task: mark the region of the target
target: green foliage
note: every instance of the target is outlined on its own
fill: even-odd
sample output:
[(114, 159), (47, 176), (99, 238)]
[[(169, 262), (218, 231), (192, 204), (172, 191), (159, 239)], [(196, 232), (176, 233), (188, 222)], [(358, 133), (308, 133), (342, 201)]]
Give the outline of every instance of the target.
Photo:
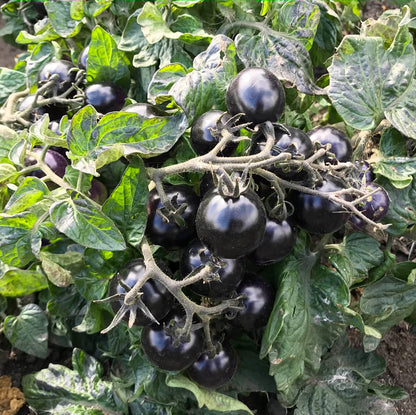
[[(397, 413), (390, 401), (407, 398), (402, 389), (379, 384), (375, 380), (386, 369), (383, 359), (372, 353), (390, 327), (416, 314), (415, 266), (412, 260), (396, 263), (394, 238), (402, 236), (413, 241), (416, 222), (415, 158), (416, 120), (414, 21), (416, 9), (413, 3), (361, 23), (362, 2), (342, 0), (229, 1), (225, 0), (157, 1), (133, 0), (45, 0), (45, 16), (30, 2), (9, 1), (0, 7), (7, 22), (0, 35), (26, 49), (17, 59), (14, 69), (0, 68), (0, 310), (3, 333), (13, 347), (40, 358), (47, 358), (51, 343), (73, 348), (72, 368), (54, 364), (23, 379), (26, 401), (40, 414), (131, 414), (212, 415), (222, 413), (251, 414), (259, 412), (240, 401), (248, 393), (266, 393), (286, 407), (296, 407), (294, 415), (393, 415)], [(109, 332), (102, 333), (115, 315), (108, 301), (110, 280), (133, 259), (141, 258), (148, 219), (147, 196), (156, 181), (155, 169), (185, 163), (193, 168), (163, 177), (163, 184), (188, 185), (198, 192), (202, 174), (191, 162), (196, 156), (190, 137), (190, 128), (197, 117), (211, 109), (226, 110), (226, 91), (230, 82), (244, 67), (266, 67), (281, 80), (286, 92), (286, 109), (280, 121), (307, 130), (328, 122), (348, 132), (358, 160), (368, 155), (378, 183), (387, 191), (391, 205), (382, 223), (389, 225), (382, 236), (368, 227), (361, 232), (352, 232), (348, 225), (333, 235), (322, 237), (299, 231), (296, 244), (290, 255), (278, 263), (261, 268), (248, 259), (245, 271), (261, 273), (278, 292), (266, 328), (249, 336), (233, 328), (231, 342), (238, 355), (238, 368), (232, 380), (216, 391), (200, 387), (183, 373), (164, 373), (151, 364), (140, 346), (141, 328), (120, 323)], [(48, 105), (67, 105), (58, 135), (48, 125), (54, 114), (43, 115), (34, 122), (16, 118), (18, 101), (26, 94), (39, 91), (38, 73), (45, 64), (55, 59), (70, 59), (76, 64), (85, 46), (89, 51), (85, 72), (75, 68), (78, 83), (70, 95), (60, 98), (47, 93)], [(119, 111), (100, 114), (91, 105), (83, 106), (83, 88), (98, 82), (115, 82), (128, 93), (127, 105), (136, 100), (153, 104), (157, 112), (151, 116)], [(35, 147), (54, 147), (66, 153), (70, 162), (62, 178), (50, 171), (41, 160), (31, 167), (27, 165)], [(236, 169), (210, 158), (203, 169), (221, 174), (254, 169), (251, 161)], [(150, 245), (151, 252), (178, 270), (182, 251), (172, 251)], [(364, 352), (346, 345), (345, 331), (351, 325), (364, 335)], [(322, 158), (311, 163), (316, 171), (332, 170), (348, 181), (352, 167), (325, 165)], [(242, 130), (237, 155), (247, 157), (254, 134), (251, 127)], [(223, 340), (226, 318), (215, 318), (210, 322), (213, 341)], [(92, 186), (98, 179), (107, 190), (102, 199), (93, 197)], [(287, 189), (282, 180), (277, 211), (283, 203), (291, 215), (290, 203), (280, 198)], [(18, 298), (36, 293), (37, 304), (27, 304)], [(40, 178), (29, 176), (35, 168), (47, 174)], [(199, 299), (185, 287), (183, 292), (198, 303)], [(311, 187), (313, 183), (298, 181), (295, 185)], [(235, 310), (224, 312), (230, 319)], [(220, 300), (208, 304), (219, 307)]]

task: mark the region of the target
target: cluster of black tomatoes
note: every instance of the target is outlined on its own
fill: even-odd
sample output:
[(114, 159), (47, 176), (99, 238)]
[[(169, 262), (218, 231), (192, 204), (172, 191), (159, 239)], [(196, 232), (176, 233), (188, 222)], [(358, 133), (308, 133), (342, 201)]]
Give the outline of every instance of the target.
[[(179, 222), (164, 205), (156, 188), (150, 191), (147, 204), (148, 216), (146, 236), (151, 243), (180, 254), (179, 266), (174, 275), (164, 263), (159, 264), (160, 269), (174, 279), (190, 278), (210, 262), (215, 270), (208, 278), (202, 279), (186, 288), (185, 292), (205, 306), (214, 306), (227, 299), (241, 298), (241, 306), (238, 311), (219, 317), (210, 336), (216, 350), (208, 349), (201, 326), (196, 322), (187, 339), (177, 339), (174, 332), (184, 324), (184, 312), (166, 287), (155, 278), (149, 280), (142, 286), (140, 299), (146, 307), (146, 313), (139, 306), (135, 312), (135, 324), (143, 326), (141, 341), (143, 350), (149, 360), (164, 371), (186, 371), (189, 377), (203, 387), (218, 388), (231, 379), (237, 367), (237, 356), (230, 344), (230, 337), (243, 331), (254, 337), (265, 327), (273, 307), (275, 292), (274, 288), (258, 274), (246, 271), (279, 262), (291, 252), (297, 238), (296, 225), (315, 235), (336, 232), (350, 219), (356, 227), (363, 227), (366, 223), (326, 197), (319, 196), (319, 192), (338, 192), (352, 185), (370, 192), (356, 207), (368, 218), (378, 222), (386, 214), (389, 202), (386, 192), (374, 183), (370, 166), (364, 162), (352, 166), (347, 182), (328, 173), (314, 188), (317, 192), (311, 194), (296, 190), (288, 191), (284, 202), (292, 206), (292, 214), (283, 220), (273, 216), (276, 195), (264, 177), (253, 175), (253, 183), (249, 185), (240, 184), (239, 192), (234, 186), (214, 185), (218, 178), (206, 172), (197, 192), (185, 185), (164, 185), (165, 195), (180, 218)], [(260, 68), (249, 68), (242, 71), (231, 83), (227, 92), (227, 113), (213, 109), (200, 116), (192, 125), (190, 137), (193, 150), (201, 156), (211, 151), (219, 142), (222, 130), (229, 127), (233, 117), (242, 113), (240, 120), (253, 126), (269, 121), (276, 123), (284, 111), (285, 94), (279, 80), (268, 70)], [(349, 139), (343, 132), (331, 127), (319, 127), (307, 134), (301, 130), (274, 123), (274, 143), (269, 157), (285, 152), (292, 154), (293, 160), (306, 160), (318, 149), (330, 145), (330, 150), (317, 162), (332, 164), (349, 162), (352, 157), (352, 147)], [(129, 264), (112, 279), (110, 294), (125, 294), (144, 276), (146, 268), (142, 259), (136, 259)], [(308, 183), (308, 171), (290, 163), (286, 166), (282, 163), (267, 165), (266, 169), (285, 181), (302, 184)], [(263, 150), (267, 140), (260, 129), (255, 129), (248, 154), (257, 154)], [(218, 157), (231, 157), (238, 144), (231, 139), (219, 150)], [(242, 171), (229, 172), (231, 182), (242, 177)], [(121, 299), (113, 308), (117, 312), (124, 303)]]

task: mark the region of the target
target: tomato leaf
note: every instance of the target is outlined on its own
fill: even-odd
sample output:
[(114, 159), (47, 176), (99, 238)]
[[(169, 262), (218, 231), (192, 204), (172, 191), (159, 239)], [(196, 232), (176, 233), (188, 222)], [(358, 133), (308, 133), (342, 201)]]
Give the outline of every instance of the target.
[(53, 413), (101, 414), (108, 413), (127, 413), (121, 401), (116, 399), (112, 392), (113, 386), (111, 382), (102, 379), (103, 369), (99, 362), (79, 349), (74, 349), (72, 359), (73, 370), (57, 364), (51, 364), (46, 368), (35, 374), (24, 376), (22, 384), (26, 400), (40, 410), (47, 411), (53, 410)]
[(338, 48), (333, 60), (332, 65), (328, 68), (330, 76), (330, 84), (328, 94), (333, 104), (346, 123), (357, 129), (370, 129), (376, 127), (385, 115), (395, 127), (405, 134), (416, 138), (416, 131), (412, 120), (406, 122), (406, 130), (403, 124), (396, 122), (396, 115), (405, 111), (404, 104), (412, 104), (415, 87), (411, 86), (415, 68), (415, 51), (412, 38), (408, 28), (408, 15), (405, 15), (399, 27), (394, 40), (389, 48), (385, 50), (383, 38), (352, 35), (345, 36)]
[(269, 319), (262, 341), (260, 357), (268, 356), (270, 363), (270, 374), (274, 376), (277, 388), (282, 400), (285, 405), (292, 406), (305, 380), (315, 375), (319, 368), (322, 354), (337, 338), (345, 330), (344, 319), (341, 309), (349, 304), (350, 296), (348, 288), (340, 275), (321, 265), (315, 265), (318, 257), (307, 250), (303, 236), (299, 236), (292, 254), (273, 269), (279, 279), (279, 286), (273, 310)]
[(276, 12), (272, 23), (272, 27), (274, 30), (284, 32), (292, 36), (302, 43), (305, 47), (307, 51), (311, 49), (320, 19), (320, 10), (318, 6), (312, 2), (303, 0), (290, 0), (279, 5), (281, 6), (277, 13)]
[(72, 0), (62, 0), (58, 2), (53, 1), (49, 0), (45, 0), (44, 4), (46, 9), (48, 13), (49, 20), (53, 28), (58, 35), (64, 38), (76, 36), (80, 31), (82, 26), (82, 22), (78, 19), (75, 20), (71, 14), (71, 10)]
[(148, 189), (145, 167), (141, 159), (137, 158), (131, 161), (124, 173), (120, 183), (107, 200), (103, 206), (103, 213), (107, 214), (115, 223), (124, 235), (127, 241), (134, 246), (138, 246), (142, 240), (146, 226), (147, 220), (147, 207), (146, 209)]
[(22, 308), (22, 310), (18, 316), (7, 316), (4, 322), (4, 334), (13, 346), (29, 354), (43, 359), (47, 357), (48, 353), (48, 320), (45, 314), (37, 304), (28, 304)]
[(167, 376), (166, 383), (169, 387), (178, 388), (183, 388), (189, 390), (195, 397), (197, 399), (199, 408), (206, 406), (208, 409), (223, 412), (243, 411), (243, 413), (253, 414), (247, 406), (238, 400), (214, 391), (205, 389), (200, 387), (183, 375), (178, 374), (173, 376)]
[(24, 89), (26, 82), (25, 74), (18, 71), (13, 70), (5, 68), (0, 68), (0, 105), (3, 105), (6, 100), (9, 96), (11, 94), (20, 90)]
[(2, 261), (7, 264), (12, 266), (23, 267), (35, 258), (31, 250), (31, 236), (33, 227), (37, 219), (35, 215), (28, 213), (20, 213), (12, 216), (6, 216), (0, 217), (0, 256)]
[(353, 233), (346, 236), (341, 244), (335, 245), (336, 250), (328, 256), (331, 263), (343, 278), (349, 288), (354, 284), (362, 281), (368, 277), (368, 272), (373, 268), (381, 264), (384, 259), (383, 253), (380, 249), (380, 244), (370, 236), (360, 233)]
[(48, 288), (48, 283), (43, 273), (39, 272), (39, 270), (28, 270), (7, 266), (0, 262), (0, 295), (4, 297), (18, 297), (27, 295)]
[(309, 383), (301, 392), (298, 399), (295, 415), (308, 415), (312, 413), (321, 413), (339, 415), (362, 415), (366, 414), (381, 415), (397, 415), (393, 404), (385, 401), (385, 399), (402, 399), (408, 396), (403, 390), (381, 385), (372, 380), (383, 373), (385, 369), (385, 363), (382, 357), (374, 353), (365, 353), (359, 349), (354, 349), (347, 346), (347, 340), (337, 342), (323, 361), (319, 372), (314, 382)]
[(110, 82), (114, 82), (126, 90), (130, 87), (130, 81), (129, 60), (123, 51), (117, 49), (117, 44), (110, 34), (98, 26), (92, 31), (91, 39), (87, 61), (87, 83)]
[(11, 215), (23, 212), (29, 208), (37, 202), (42, 200), (45, 196), (49, 194), (49, 190), (47, 186), (39, 179), (35, 177), (26, 177), (10, 198), (4, 209), (4, 212)]
[(88, 200), (80, 199), (57, 201), (50, 207), (50, 216), (53, 223), (57, 229), (77, 243), (90, 248), (114, 251), (123, 250), (126, 248), (124, 238), (111, 219), (106, 216), (96, 204)]

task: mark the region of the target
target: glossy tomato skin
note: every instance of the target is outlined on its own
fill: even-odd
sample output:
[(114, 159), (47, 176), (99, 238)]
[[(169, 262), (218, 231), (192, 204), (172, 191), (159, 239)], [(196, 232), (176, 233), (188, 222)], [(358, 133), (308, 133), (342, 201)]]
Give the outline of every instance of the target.
[(89, 191), (88, 194), (90, 198), (96, 202), (101, 205), (105, 202), (108, 196), (108, 192), (107, 189), (104, 184), (100, 181), (94, 178), (93, 178), (91, 182), (91, 186)]
[[(221, 281), (212, 281), (208, 282), (200, 281), (190, 286), (193, 292), (202, 296), (218, 298), (218, 299), (226, 297), (229, 293), (236, 289), (243, 277), (244, 271), (243, 261), (240, 259), (219, 259), (224, 263), (224, 267), (217, 271)], [(197, 268), (204, 265), (211, 260), (211, 252), (198, 240), (194, 240), (185, 248), (181, 258), (180, 267), (181, 272), (184, 277)]]
[(228, 111), (231, 115), (235, 115), (239, 113), (245, 113), (241, 121), (257, 124), (267, 121), (276, 122), (283, 113), (285, 104), (285, 92), (278, 78), (271, 72), (263, 68), (253, 67), (242, 70), (231, 82), (226, 93), (226, 102)]
[[(211, 110), (198, 117), (193, 124), (191, 129), (190, 138), (191, 146), (198, 155), (202, 155), (207, 153), (214, 148), (219, 141), (219, 137), (214, 137), (211, 130), (216, 130), (218, 122), (220, 127), (225, 125), (226, 122), (231, 119), (231, 115), (218, 110)], [(229, 156), (234, 152), (238, 145), (236, 142), (230, 141), (220, 153), (217, 154), (220, 156)]]
[[(204, 342), (203, 338), (203, 334), (201, 330), (191, 330), (189, 342), (180, 342), (178, 346), (174, 345), (175, 339), (164, 326), (163, 324), (153, 324), (143, 328), (141, 336), (141, 343), (143, 350), (149, 361), (162, 370), (169, 371), (180, 371), (185, 369), (195, 362), (199, 357), (203, 351)], [(166, 321), (175, 320), (179, 325), (183, 324), (183, 318), (176, 314), (167, 316)]]
[(87, 61), (89, 50), (89, 46), (86, 46), (81, 52), (78, 58), (78, 67), (81, 69), (86, 70), (87, 68)]
[[(158, 321), (162, 320), (171, 310), (173, 303), (173, 297), (164, 286), (154, 279), (149, 279), (143, 286), (141, 290), (143, 294), (141, 298), (143, 302)], [(110, 283), (110, 295), (126, 293), (126, 291), (120, 283), (121, 282), (131, 288), (144, 276), (146, 270), (143, 259), (138, 258), (128, 263), (125, 268), (119, 271), (113, 278)], [(153, 322), (138, 308), (136, 316), (135, 325), (144, 326)], [(113, 310), (116, 313), (120, 308), (123, 303), (123, 299), (119, 301), (111, 303)], [(124, 320), (128, 321), (129, 315), (124, 316)]]
[[(375, 222), (379, 222), (384, 218), (387, 213), (389, 208), (390, 202), (387, 192), (380, 186), (372, 182), (371, 182), (362, 188), (365, 192), (370, 193), (376, 191), (376, 192), (369, 196), (361, 203), (356, 206), (366, 217)], [(363, 228), (365, 225), (365, 221), (362, 219), (352, 214), (350, 220), (353, 225), (358, 228)]]
[(238, 312), (235, 318), (230, 321), (233, 326), (239, 327), (248, 332), (252, 332), (266, 325), (273, 308), (275, 296), (275, 290), (271, 285), (258, 275), (252, 274), (247, 274), (244, 279), (237, 289), (237, 295), (240, 296), (245, 295), (243, 302), (244, 309)]
[(124, 106), (127, 95), (122, 88), (115, 84), (110, 82), (105, 82), (89, 85), (85, 90), (86, 103), (91, 105), (99, 112), (105, 114), (112, 111), (118, 111)]
[(288, 221), (279, 222), (276, 220), (268, 218), (266, 224), (266, 228), (263, 240), (257, 249), (251, 254), (251, 258), (259, 265), (266, 266), (277, 262), (288, 256), (296, 242), (296, 238), (297, 234), (295, 230)]
[(263, 238), (266, 224), (266, 213), (262, 202), (258, 195), (249, 189), (236, 198), (228, 197), (224, 197), (215, 189), (205, 194), (198, 209), (196, 220), (196, 228), (198, 237), (203, 244), (215, 255), (222, 258), (239, 258), (249, 253), (257, 248)]
[(208, 353), (202, 353), (198, 360), (191, 365), (187, 370), (188, 376), (200, 386), (211, 389), (216, 389), (228, 383), (232, 378), (236, 370), (238, 361), (236, 352), (234, 350), (227, 342), (224, 342), (221, 350), (212, 357), (210, 357)]
[(185, 222), (185, 226), (181, 227), (173, 220), (169, 222), (165, 222), (161, 215), (156, 211), (163, 207), (156, 189), (154, 189), (149, 193), (147, 205), (148, 219), (146, 231), (146, 235), (153, 244), (160, 245), (170, 250), (182, 248), (186, 246), (189, 241), (195, 237), (195, 219), (200, 200), (190, 187), (182, 185), (173, 185), (164, 187), (166, 194), (176, 209), (183, 204), (186, 204), (187, 206), (183, 214), (181, 215)]
[[(278, 126), (274, 126), (275, 141), (270, 154), (275, 156), (283, 152), (288, 152), (295, 156), (302, 156), (306, 159), (312, 155), (314, 151), (314, 146), (308, 135), (301, 130), (297, 128), (285, 125), (286, 131), (282, 128)], [(300, 180), (304, 179), (305, 173), (296, 168), (279, 168), (272, 165), (268, 167), (268, 170), (275, 172), (281, 178), (292, 180)], [(250, 150), (250, 154), (256, 154), (263, 150), (267, 140), (263, 135), (256, 139), (254, 144)]]
[(44, 66), (39, 73), (38, 77), (39, 85), (51, 79), (52, 75), (58, 75), (58, 80), (57, 78), (56, 85), (52, 91), (52, 95), (57, 95), (61, 94), (69, 89), (72, 85), (75, 80), (75, 71), (71, 70), (75, 67), (70, 61), (62, 60), (53, 60)]
[[(60, 177), (64, 177), (68, 163), (66, 158), (55, 150), (48, 149), (45, 155), (44, 161), (47, 165), (54, 173)], [(40, 178), (44, 177), (45, 173), (41, 170), (36, 170), (32, 172), (31, 171), (30, 175)], [(26, 160), (25, 164), (32, 165), (37, 162), (32, 158)], [(33, 151), (40, 154), (42, 150), (39, 148), (34, 148)]]
[[(318, 127), (308, 132), (308, 134), (312, 142), (318, 142), (322, 145), (330, 144), (332, 149), (328, 150), (335, 155), (336, 159), (340, 162), (346, 162), (351, 161), (352, 157), (352, 146), (350, 140), (347, 135), (343, 132), (333, 127), (329, 126), (323, 127)], [(329, 158), (325, 160), (330, 161)]]
[[(348, 220), (350, 214), (339, 205), (320, 196), (297, 192), (293, 192), (290, 197), (290, 201), (293, 205), (294, 209), (293, 219), (295, 223), (307, 231), (314, 234), (323, 234), (335, 232), (341, 228)], [(345, 184), (337, 178), (328, 175), (325, 180), (315, 189), (324, 192), (337, 192), (346, 188)]]

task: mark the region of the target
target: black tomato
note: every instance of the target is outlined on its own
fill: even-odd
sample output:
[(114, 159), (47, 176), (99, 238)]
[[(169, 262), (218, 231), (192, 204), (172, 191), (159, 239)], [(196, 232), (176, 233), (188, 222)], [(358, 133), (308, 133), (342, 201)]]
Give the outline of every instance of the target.
[(173, 218), (169, 218), (168, 223), (158, 210), (163, 208), (160, 198), (155, 188), (149, 193), (147, 205), (148, 219), (146, 231), (146, 235), (153, 244), (160, 245), (168, 249), (176, 249), (184, 247), (189, 241), (195, 237), (195, 218), (199, 203), (199, 198), (190, 187), (179, 185), (165, 186), (165, 191), (167, 196), (171, 201), (175, 208), (179, 208), (181, 205), (186, 204), (186, 209), (181, 215), (185, 223), (185, 226), (179, 226)]
[(86, 70), (87, 66), (87, 61), (89, 50), (89, 46), (86, 46), (81, 52), (78, 58), (78, 67), (81, 69)]
[(94, 178), (93, 178), (91, 182), (91, 186), (89, 192), (89, 197), (96, 202), (102, 205), (106, 200), (108, 196), (108, 192), (104, 184), (100, 181)]
[[(284, 125), (288, 132), (278, 126), (274, 126), (275, 141), (270, 153), (273, 157), (283, 152), (288, 152), (295, 156), (306, 158), (310, 157), (314, 151), (314, 147), (312, 142), (308, 135), (298, 128)], [(267, 168), (280, 176), (285, 179), (302, 180), (304, 175), (298, 168), (278, 168), (271, 166)], [(251, 154), (255, 154), (263, 150), (267, 140), (262, 134), (261, 136), (256, 139), (250, 151)]]
[[(223, 128), (226, 122), (230, 120), (231, 116), (228, 114), (218, 110), (212, 110), (203, 114), (195, 120), (192, 126), (190, 134), (190, 140), (193, 150), (199, 155), (205, 154), (212, 150), (219, 141), (219, 136), (213, 136), (212, 130), (217, 130), (217, 128)], [(236, 142), (230, 141), (218, 155), (229, 156), (234, 152), (238, 145)]]
[[(141, 290), (142, 294), (141, 299), (152, 314), (158, 321), (162, 320), (171, 310), (173, 303), (173, 297), (165, 287), (156, 280), (150, 279), (143, 286)], [(128, 263), (125, 268), (118, 272), (113, 278), (110, 283), (110, 295), (126, 293), (126, 291), (120, 282), (131, 288), (145, 275), (146, 268), (142, 259), (137, 259)], [(142, 326), (150, 324), (151, 320), (139, 309), (137, 309), (135, 325)], [(115, 313), (118, 311), (123, 303), (123, 299), (118, 302), (112, 302), (111, 304)], [(128, 322), (129, 315), (127, 314), (123, 317)], [(164, 268), (167, 266), (161, 266)]]
[(196, 362), (195, 362), (187, 369), (187, 373), (190, 378), (198, 384), (203, 387), (212, 389), (216, 389), (222, 386), (231, 380), (237, 368), (237, 356), (235, 351), (228, 343), (224, 342), (221, 350), (212, 357), (210, 357), (208, 353), (203, 353)]
[[(357, 205), (358, 210), (362, 212), (366, 217), (373, 221), (378, 222), (382, 220), (387, 213), (389, 208), (390, 202), (387, 192), (380, 186), (372, 182), (371, 182), (361, 189), (368, 193), (375, 192), (368, 196), (367, 196), (365, 200)], [(350, 219), (352, 223), (356, 226), (360, 228), (364, 227), (365, 223), (362, 219), (356, 216), (352, 216)]]
[(121, 109), (122, 112), (126, 112), (135, 113), (142, 116), (146, 118), (152, 118), (165, 115), (158, 109), (158, 108), (150, 104), (146, 103), (137, 103), (135, 104), (131, 104)]
[(287, 256), (290, 252), (295, 244), (297, 234), (293, 227), (286, 221), (280, 222), (269, 218), (266, 223), (266, 228), (263, 240), (259, 246), (251, 255), (251, 256), (256, 263), (260, 265), (268, 265), (279, 261)]
[(262, 202), (258, 195), (249, 189), (236, 198), (230, 197), (224, 197), (219, 194), (217, 190), (212, 190), (204, 196), (198, 209), (196, 221), (196, 228), (198, 237), (205, 246), (215, 255), (222, 258), (239, 258), (249, 253), (257, 248), (263, 239), (266, 223), (266, 213)]
[(266, 69), (257, 67), (247, 68), (242, 71), (231, 81), (226, 94), (226, 101), (228, 112), (232, 115), (244, 113), (243, 121), (258, 124), (267, 121), (275, 122), (280, 118), (284, 110), (285, 102), (285, 92), (279, 80), (273, 73)]
[[(203, 351), (203, 334), (201, 330), (191, 330), (189, 342), (182, 341), (175, 347), (175, 339), (172, 333), (172, 327), (165, 328), (162, 324), (153, 324), (143, 328), (141, 336), (141, 343), (143, 350), (149, 361), (161, 369), (168, 371), (180, 371), (185, 369), (197, 360)], [(170, 315), (164, 320), (167, 322), (174, 319), (178, 327), (183, 327), (183, 318), (177, 315)]]
[[(318, 127), (308, 132), (308, 134), (312, 142), (318, 142), (322, 145), (330, 144), (331, 146), (329, 151), (335, 155), (336, 159), (340, 162), (347, 162), (351, 160), (352, 156), (352, 146), (350, 140), (347, 135), (343, 132), (333, 127), (329, 126), (322, 127)], [(326, 161), (332, 161), (328, 158), (325, 158)]]
[[(347, 221), (350, 215), (343, 207), (321, 196), (298, 192), (291, 193), (290, 202), (293, 204), (294, 210), (293, 218), (296, 224), (311, 233), (316, 234), (323, 234), (335, 232), (341, 228)], [(327, 176), (321, 185), (317, 186), (316, 190), (323, 192), (337, 192), (347, 187), (342, 181), (331, 176)]]
[[(47, 165), (54, 173), (60, 177), (62, 177), (65, 175), (65, 171), (68, 164), (67, 159), (61, 154), (54, 150), (48, 149), (45, 155), (44, 161)], [(40, 178), (45, 176), (45, 173), (41, 170), (36, 170), (32, 172), (31, 171), (30, 175)], [(29, 158), (25, 164), (30, 165), (35, 164), (35, 160)], [(36, 153), (40, 153), (42, 149), (36, 148), (32, 150)]]
[[(218, 259), (224, 266), (218, 271), (219, 281), (212, 281), (208, 282), (200, 281), (190, 286), (193, 292), (199, 295), (208, 297), (223, 298), (228, 294), (237, 288), (243, 277), (244, 268), (242, 260), (238, 259)], [(213, 260), (211, 253), (200, 241), (194, 240), (186, 247), (182, 255), (180, 266), (181, 272), (184, 277), (197, 268), (205, 265), (208, 261)]]
[(252, 332), (259, 328), (264, 327), (267, 323), (270, 315), (273, 308), (275, 296), (275, 290), (271, 285), (258, 275), (252, 274), (248, 274), (244, 279), (237, 289), (237, 295), (246, 297), (243, 301), (244, 310), (238, 312), (235, 318), (230, 321), (233, 326), (240, 327), (248, 332)]
[(99, 83), (88, 86), (85, 90), (86, 103), (91, 105), (99, 112), (105, 114), (112, 111), (118, 111), (124, 106), (127, 95), (122, 88), (115, 84), (110, 82)]
[(371, 183), (375, 179), (375, 175), (372, 168), (369, 163), (365, 161), (361, 162), (359, 161), (355, 161), (355, 165), (357, 169), (354, 173), (353, 176), (354, 179), (352, 184), (356, 187), (360, 187), (367, 184)]
[[(63, 106), (55, 105), (49, 105), (47, 106), (38, 106), (33, 108), (28, 117), (31, 122), (35, 122), (41, 118), (45, 113), (49, 114), (50, 121), (55, 121), (60, 119), (64, 115), (67, 113), (67, 108)], [(18, 106), (18, 111), (24, 111), (32, 107), (35, 99), (36, 94), (30, 94), (21, 101)], [(38, 95), (37, 102), (44, 100), (45, 98), (44, 96)]]
[(74, 66), (71, 61), (61, 60), (53, 60), (44, 66), (39, 73), (38, 78), (39, 83), (45, 82), (51, 79), (52, 76), (57, 75), (58, 77), (55, 86), (52, 90), (52, 95), (58, 95), (63, 93), (69, 89), (75, 80), (76, 73), (72, 70)]

